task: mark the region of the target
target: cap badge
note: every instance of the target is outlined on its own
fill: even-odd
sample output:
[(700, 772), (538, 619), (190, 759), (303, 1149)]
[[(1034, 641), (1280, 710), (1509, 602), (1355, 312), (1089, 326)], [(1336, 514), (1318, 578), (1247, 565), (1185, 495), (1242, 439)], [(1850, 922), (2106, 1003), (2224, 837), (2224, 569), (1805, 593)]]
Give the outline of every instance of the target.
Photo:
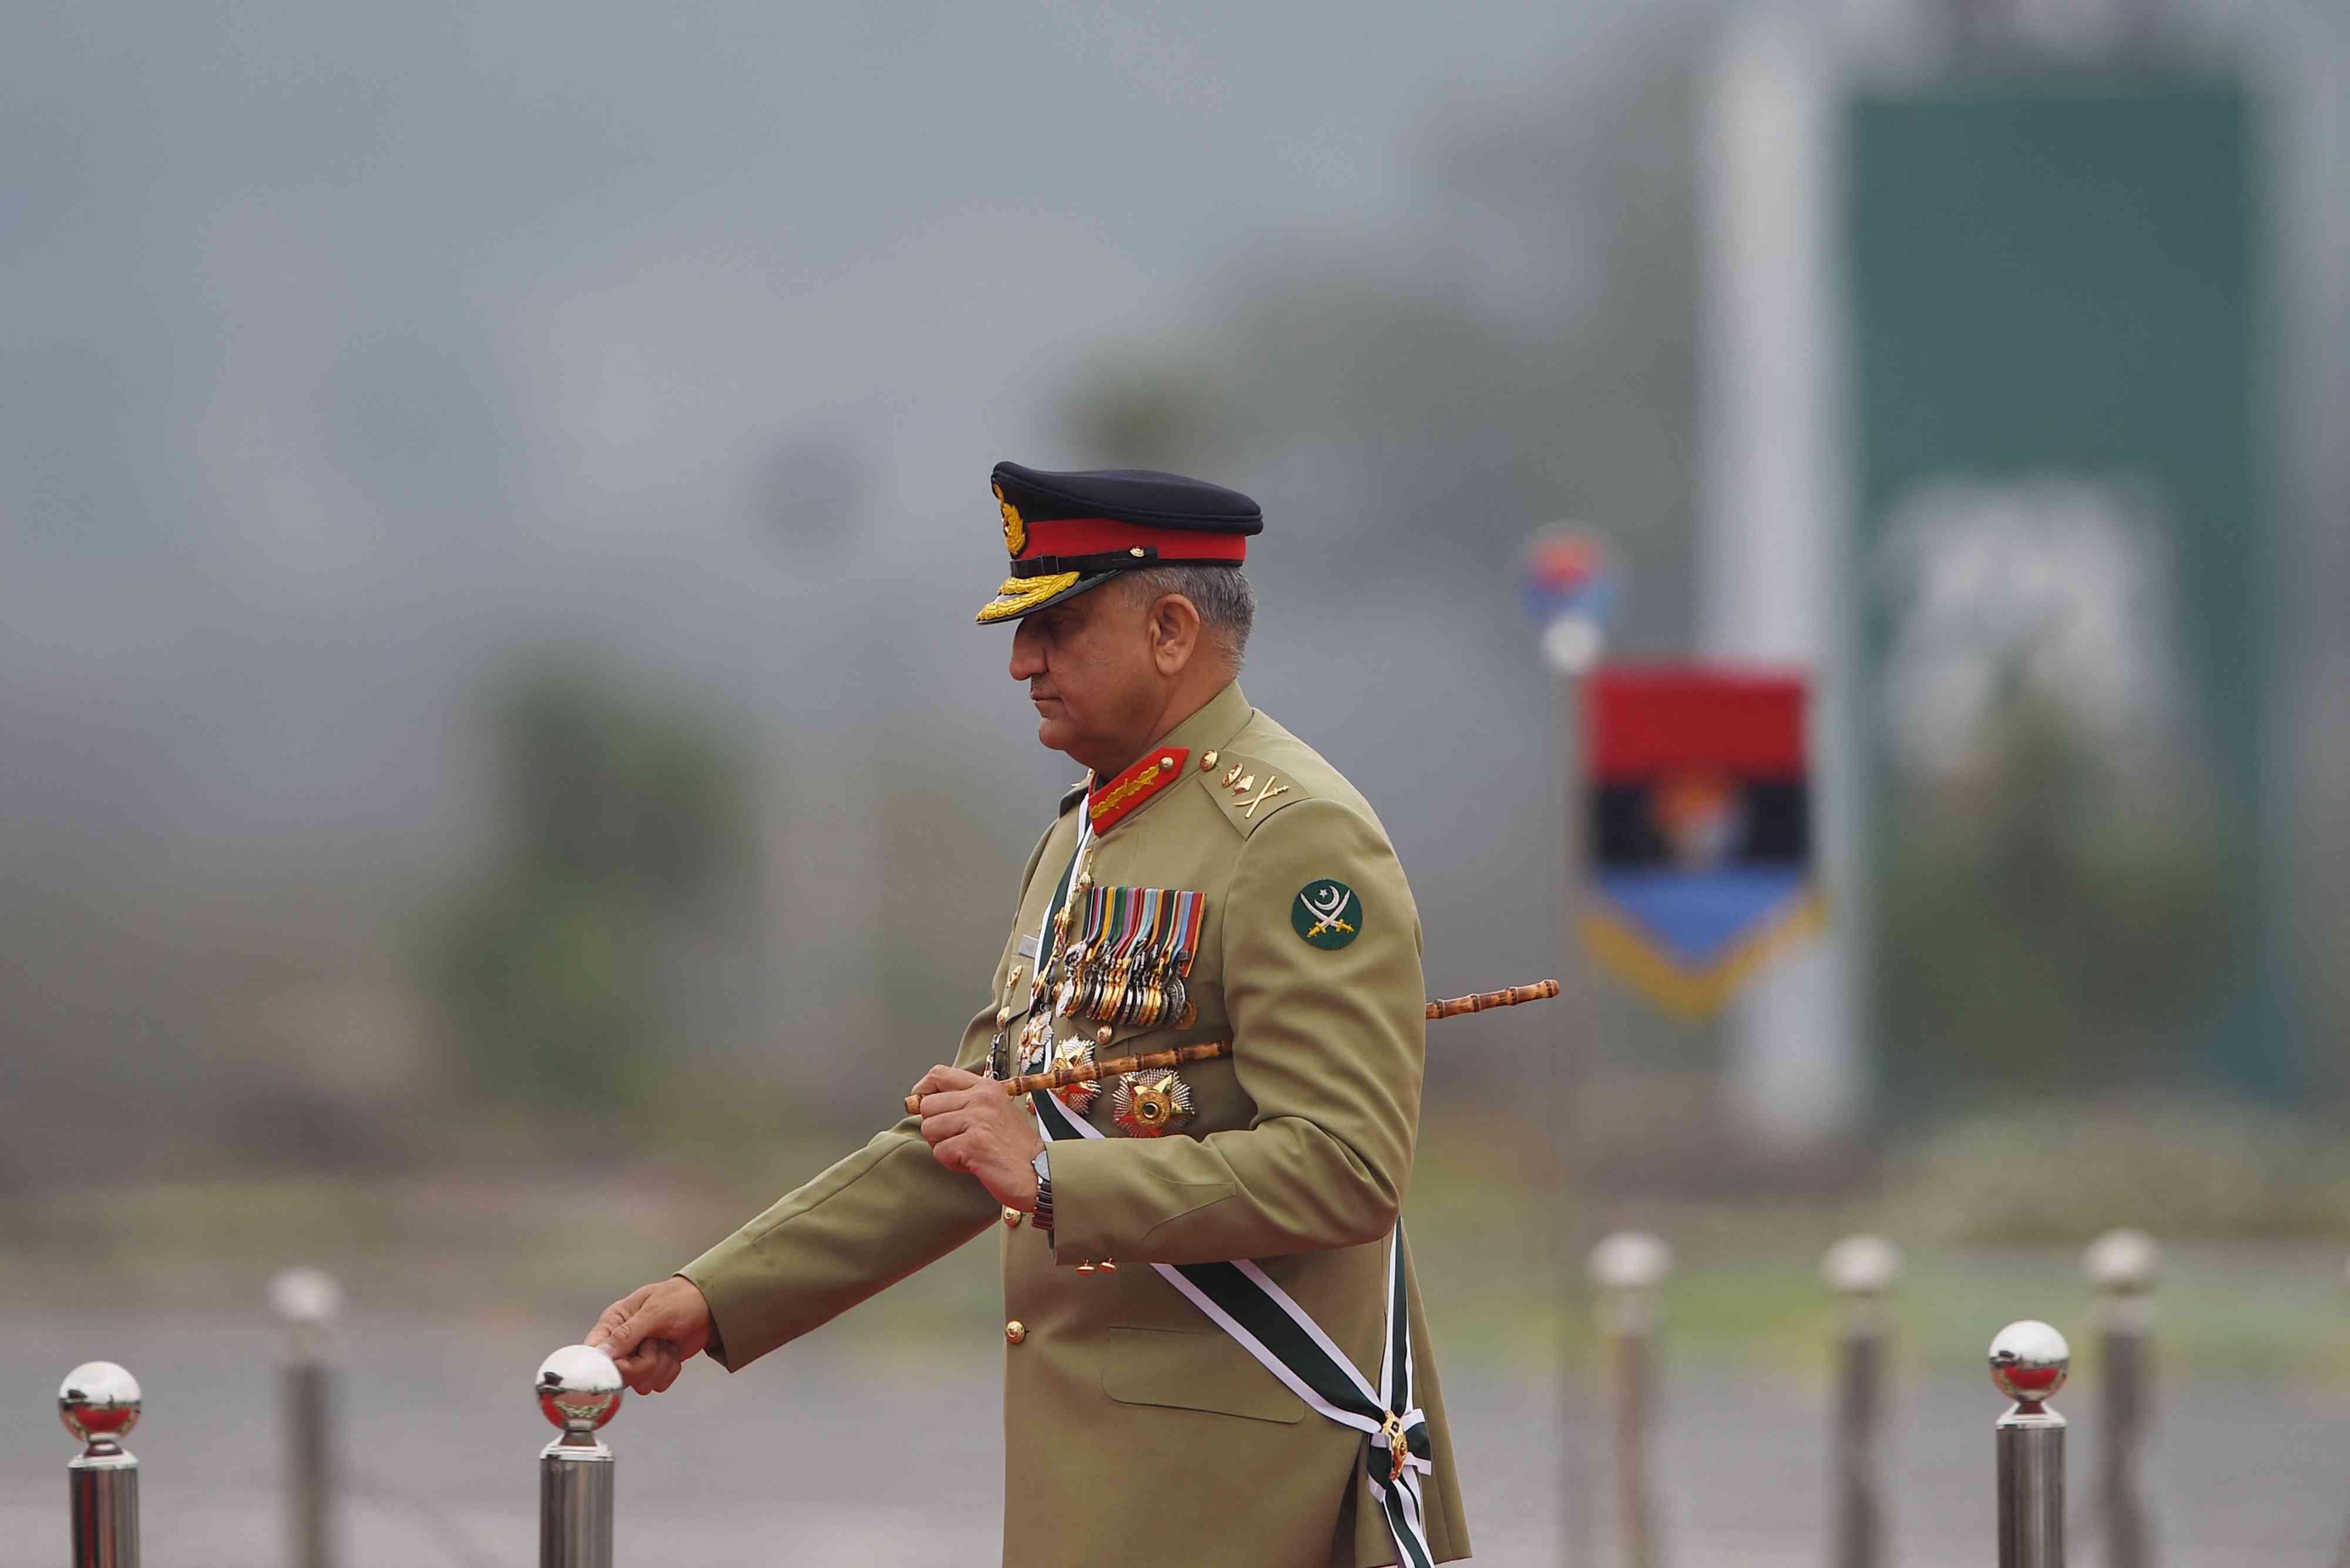
[(1016, 506), (1005, 498), (999, 483), (991, 487), (999, 503), (1003, 534), (1008, 554), (1016, 560), (1024, 550), (1027, 540), (1026, 525)]

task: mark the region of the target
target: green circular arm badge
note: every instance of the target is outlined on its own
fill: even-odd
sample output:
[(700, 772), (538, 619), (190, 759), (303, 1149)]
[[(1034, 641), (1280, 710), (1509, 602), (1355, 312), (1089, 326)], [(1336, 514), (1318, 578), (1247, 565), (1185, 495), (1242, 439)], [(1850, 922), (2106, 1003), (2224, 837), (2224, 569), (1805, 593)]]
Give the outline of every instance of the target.
[(1292, 924), (1297, 934), (1312, 946), (1326, 950), (1341, 949), (1355, 940), (1364, 916), (1361, 901), (1350, 886), (1333, 879), (1322, 879), (1307, 884), (1297, 895), (1292, 909)]

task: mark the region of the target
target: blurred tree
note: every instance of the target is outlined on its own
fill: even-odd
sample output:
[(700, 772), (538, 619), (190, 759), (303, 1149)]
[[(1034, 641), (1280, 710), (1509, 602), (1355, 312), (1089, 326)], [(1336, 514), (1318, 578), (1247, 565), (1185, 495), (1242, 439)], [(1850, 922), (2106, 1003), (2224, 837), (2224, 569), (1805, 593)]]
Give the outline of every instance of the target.
[(1121, 345), (1100, 355), (1064, 397), (1065, 427), (1081, 460), (1107, 466), (1193, 467), (1226, 475), (1263, 495), (1311, 496), (1315, 526), (1344, 543), (1347, 570), (1319, 579), (1321, 591), (1343, 597), (1359, 575), (1451, 580), (1473, 596), (1510, 580), (1527, 534), (1563, 516), (1586, 520), (1610, 535), (1638, 587), (1619, 636), (1631, 648), (1684, 647), (1689, 634), (1696, 361), (1694, 91), (1700, 26), (1685, 17), (1633, 24), (1613, 46), (1513, 88), (1486, 84), (1431, 109), (1414, 150), (1419, 188), (1390, 231), (1334, 245), (1308, 234), (1280, 237), (1235, 269), (1211, 323), (1174, 341)]
[(425, 944), (424, 978), (476, 1088), (503, 1098), (548, 1108), (608, 1112), (644, 1104), (650, 1052), (692, 1009), (674, 982), (678, 958), (732, 907), (753, 861), (744, 762), (712, 715), (643, 693), (592, 668), (548, 664), (509, 680), (490, 709), (498, 786), (491, 849), (481, 873), (433, 920)]
[(1886, 1076), (1911, 1102), (1990, 1080), (2016, 1090), (2058, 1086), (2106, 1090), (2178, 1076), (2186, 1067), (2178, 1021), (2211, 985), (2221, 959), (2213, 919), (2220, 873), (2208, 822), (2116, 776), (2107, 758), (2081, 738), (2051, 703), (2018, 694), (1996, 715), (1984, 764), (1960, 781), (1896, 790), (1881, 932), (1880, 1001), (1887, 1035)]

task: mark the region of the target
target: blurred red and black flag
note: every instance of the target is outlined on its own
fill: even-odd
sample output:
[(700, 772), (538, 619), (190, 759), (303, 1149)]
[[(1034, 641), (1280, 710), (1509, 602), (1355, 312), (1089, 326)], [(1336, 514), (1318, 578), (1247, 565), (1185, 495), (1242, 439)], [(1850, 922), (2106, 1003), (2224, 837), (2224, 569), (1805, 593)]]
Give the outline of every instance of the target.
[(1590, 776), (1590, 896), (1581, 924), (1593, 953), (1665, 1007), (1690, 1017), (1711, 1012), (1783, 941), (1815, 929), (1825, 912), (1814, 869), (1805, 730), (1806, 686), (1801, 676), (1688, 665), (1603, 666), (1589, 679), (1586, 719)]

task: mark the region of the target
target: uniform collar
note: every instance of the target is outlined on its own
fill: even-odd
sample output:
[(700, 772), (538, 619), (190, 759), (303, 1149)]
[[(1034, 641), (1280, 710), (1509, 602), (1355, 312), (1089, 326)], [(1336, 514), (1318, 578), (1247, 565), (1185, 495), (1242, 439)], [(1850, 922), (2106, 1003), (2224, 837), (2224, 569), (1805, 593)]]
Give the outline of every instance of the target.
[(1194, 754), (1226, 744), (1247, 722), (1253, 711), (1236, 682), (1229, 683), (1199, 710), (1173, 728), (1133, 764), (1111, 779), (1097, 783), (1086, 797), (1087, 818), (1094, 834), (1105, 833), (1154, 799), (1186, 771)]

